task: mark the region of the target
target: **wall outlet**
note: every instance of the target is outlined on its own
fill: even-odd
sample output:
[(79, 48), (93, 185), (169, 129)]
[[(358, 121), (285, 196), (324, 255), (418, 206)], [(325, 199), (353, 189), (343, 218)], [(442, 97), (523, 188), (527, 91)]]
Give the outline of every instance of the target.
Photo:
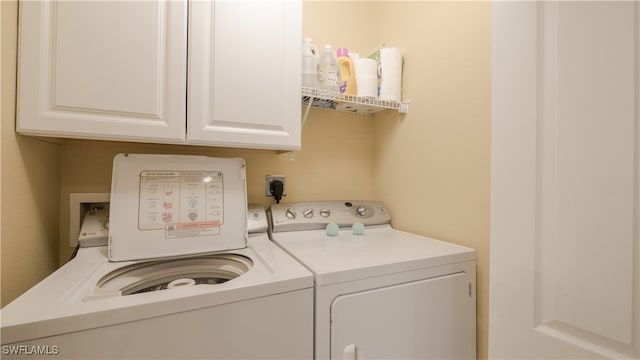
[(278, 180), (282, 182), (283, 186), (283, 194), (281, 195), (285, 196), (286, 194), (286, 176), (282, 175), (266, 175), (265, 178), (265, 196), (269, 197), (273, 196), (271, 192), (271, 183), (274, 181)]

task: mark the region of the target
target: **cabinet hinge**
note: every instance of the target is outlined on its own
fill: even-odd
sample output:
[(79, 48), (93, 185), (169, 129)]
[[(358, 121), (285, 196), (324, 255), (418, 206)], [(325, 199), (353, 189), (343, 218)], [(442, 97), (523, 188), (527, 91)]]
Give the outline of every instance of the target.
[(472, 285), (470, 282), (468, 288), (468, 292), (470, 299), (472, 296)]

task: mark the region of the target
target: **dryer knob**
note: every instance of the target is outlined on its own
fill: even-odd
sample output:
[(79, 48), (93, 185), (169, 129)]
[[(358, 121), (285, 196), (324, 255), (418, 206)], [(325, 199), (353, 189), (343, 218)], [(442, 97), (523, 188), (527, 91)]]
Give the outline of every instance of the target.
[(312, 218), (314, 215), (313, 210), (312, 208), (308, 208), (303, 211), (303, 216), (306, 218)]
[(355, 214), (363, 217), (367, 215), (367, 208), (364, 206), (358, 206), (355, 210)]
[(294, 210), (289, 208), (290, 209), (287, 209), (285, 213), (286, 217), (292, 220), (295, 220), (296, 216), (296, 214)]
[(329, 217), (331, 213), (332, 212), (328, 209), (321, 209), (320, 211), (320, 215), (325, 218)]

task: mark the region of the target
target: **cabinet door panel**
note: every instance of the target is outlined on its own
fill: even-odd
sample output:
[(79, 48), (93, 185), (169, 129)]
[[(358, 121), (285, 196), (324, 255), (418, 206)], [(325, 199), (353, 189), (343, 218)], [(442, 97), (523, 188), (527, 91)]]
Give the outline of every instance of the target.
[(188, 142), (195, 144), (213, 144), (225, 146), (239, 146), (253, 148), (296, 149), (300, 147), (300, 89), (301, 3), (297, 1), (280, 0), (262, 1), (221, 1), (191, 3), (190, 14), (189, 77), (188, 104)]
[(184, 142), (186, 115), (185, 95), (186, 91), (186, 26), (187, 7), (185, 1), (158, 2), (150, 1), (84, 1), (30, 2), (21, 2), (18, 131), (26, 134), (135, 141)]

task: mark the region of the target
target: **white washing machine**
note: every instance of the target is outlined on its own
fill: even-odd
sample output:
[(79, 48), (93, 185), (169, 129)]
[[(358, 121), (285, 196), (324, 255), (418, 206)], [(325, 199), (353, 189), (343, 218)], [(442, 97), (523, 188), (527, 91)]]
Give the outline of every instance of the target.
[[(313, 350), (313, 278), (310, 272), (268, 239), (265, 209), (247, 206), (244, 160), (238, 159), (220, 159), (196, 156), (154, 155), (119, 155), (115, 158), (110, 207), (109, 246), (81, 247), (75, 258), (21, 296), (0, 310), (2, 358), (50, 358), (53, 354), (61, 358), (153, 358), (296, 359), (311, 358)], [(249, 235), (248, 226), (257, 231)]]
[(333, 201), (280, 204), (272, 205), (269, 210), (270, 238), (313, 272), (315, 279), (315, 359), (476, 359), (476, 342), (475, 251), (469, 248), (393, 229), (390, 225), (390, 214), (382, 203), (369, 201)]

